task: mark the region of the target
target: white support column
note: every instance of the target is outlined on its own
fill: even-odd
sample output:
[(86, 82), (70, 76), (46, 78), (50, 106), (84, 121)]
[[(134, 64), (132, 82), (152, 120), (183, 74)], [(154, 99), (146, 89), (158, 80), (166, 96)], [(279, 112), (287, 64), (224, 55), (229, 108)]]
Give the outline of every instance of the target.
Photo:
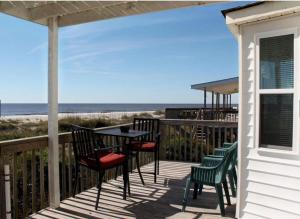
[(60, 201), (59, 175), (59, 155), (58, 132), (58, 34), (57, 17), (53, 17), (48, 19), (48, 166), (49, 188), (49, 199), (50, 207), (55, 208), (59, 207)]
[(242, 147), (244, 144), (242, 136), (242, 131), (244, 131), (243, 126), (244, 118), (242, 118), (244, 115), (243, 111), (242, 111), (244, 106), (243, 105), (244, 102), (242, 97), (244, 93), (243, 88), (243, 67), (243, 48), (243, 44), (241, 32), (240, 27), (238, 30), (238, 52), (239, 74), (239, 89), (238, 122), (238, 172), (237, 177), (238, 175), (237, 184), (237, 196), (236, 201), (237, 199), (236, 208), (236, 218), (238, 218), (242, 217), (243, 208), (245, 207), (246, 195), (242, 191), (243, 187), (245, 186), (244, 183), (247, 177), (246, 174), (246, 167), (244, 164), (244, 160), (247, 160), (246, 156), (242, 156), (245, 149), (246, 148)]

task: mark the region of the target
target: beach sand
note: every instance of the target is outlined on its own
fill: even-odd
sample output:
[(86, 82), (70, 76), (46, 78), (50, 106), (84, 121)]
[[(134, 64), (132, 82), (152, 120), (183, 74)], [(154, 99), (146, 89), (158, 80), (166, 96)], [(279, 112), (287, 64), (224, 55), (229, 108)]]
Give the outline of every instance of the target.
[[(78, 117), (84, 119), (94, 119), (98, 118), (115, 119), (120, 119), (124, 116), (128, 116), (139, 115), (145, 113), (152, 115), (154, 117), (159, 117), (156, 115), (154, 115), (156, 111), (140, 111), (138, 112), (119, 112), (91, 113), (59, 113), (58, 118), (60, 119), (72, 117)], [(23, 122), (32, 122), (47, 121), (48, 119), (48, 115), (16, 115), (12, 116), (6, 116), (0, 117), (0, 120), (17, 120)]]

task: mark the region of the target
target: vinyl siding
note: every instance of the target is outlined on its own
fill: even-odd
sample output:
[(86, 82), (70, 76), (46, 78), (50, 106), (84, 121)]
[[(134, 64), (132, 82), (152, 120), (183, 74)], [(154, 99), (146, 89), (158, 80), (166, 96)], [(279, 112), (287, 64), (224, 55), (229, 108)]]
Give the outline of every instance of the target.
[(289, 218), (287, 219), (300, 218), (300, 159), (299, 155), (289, 155), (279, 151), (276, 152), (260, 151), (256, 143), (256, 108), (255, 77), (256, 73), (255, 64), (255, 33), (271, 31), (281, 29), (298, 27), (300, 31), (300, 15), (293, 15), (270, 21), (261, 22), (254, 24), (248, 24), (241, 27), (241, 45), (242, 49), (241, 54), (242, 64), (241, 71), (242, 77), (240, 86), (241, 104), (242, 105), (240, 114), (242, 121), (239, 127), (240, 135), (239, 139), (240, 159), (240, 189), (239, 193), (240, 199), (240, 215), (242, 219), (269, 218), (275, 219)]

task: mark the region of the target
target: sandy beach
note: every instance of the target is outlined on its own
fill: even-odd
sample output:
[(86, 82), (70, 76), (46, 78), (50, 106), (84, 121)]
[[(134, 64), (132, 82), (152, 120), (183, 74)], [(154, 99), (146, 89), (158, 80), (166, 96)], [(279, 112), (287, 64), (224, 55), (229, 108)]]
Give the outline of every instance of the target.
[[(79, 117), (83, 119), (103, 118), (110, 119), (120, 119), (125, 116), (129, 116), (138, 115), (146, 113), (152, 115), (153, 117), (157, 117), (157, 115), (154, 115), (156, 111), (141, 111), (137, 112), (114, 112), (86, 113), (59, 113), (58, 117), (61, 119), (71, 117)], [(15, 115), (11, 116), (6, 116), (0, 117), (0, 120), (16, 120), (24, 122), (32, 122), (47, 121), (48, 119), (48, 115)]]

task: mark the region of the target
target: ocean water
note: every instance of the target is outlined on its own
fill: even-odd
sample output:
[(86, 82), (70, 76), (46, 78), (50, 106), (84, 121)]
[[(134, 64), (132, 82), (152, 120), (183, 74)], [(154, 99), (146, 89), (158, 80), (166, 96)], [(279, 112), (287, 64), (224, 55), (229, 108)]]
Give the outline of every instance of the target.
[[(146, 111), (150, 111), (165, 110), (165, 108), (192, 108), (201, 107), (203, 104), (59, 104), (59, 113), (85, 113), (108, 112), (125, 112)], [(47, 115), (47, 104), (9, 104), (1, 103), (1, 116), (16, 115)]]

